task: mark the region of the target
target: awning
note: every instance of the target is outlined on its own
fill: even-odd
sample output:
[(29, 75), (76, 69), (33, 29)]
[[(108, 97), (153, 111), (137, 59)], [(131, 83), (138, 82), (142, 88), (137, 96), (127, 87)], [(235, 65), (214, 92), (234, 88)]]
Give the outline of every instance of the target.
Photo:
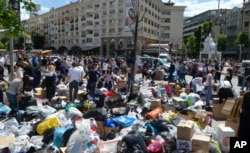
[(45, 54), (50, 53), (54, 50), (44, 50), (40, 53)]
[(84, 46), (82, 50), (84, 51), (88, 51), (99, 47), (100, 46), (85, 46), (85, 48)]

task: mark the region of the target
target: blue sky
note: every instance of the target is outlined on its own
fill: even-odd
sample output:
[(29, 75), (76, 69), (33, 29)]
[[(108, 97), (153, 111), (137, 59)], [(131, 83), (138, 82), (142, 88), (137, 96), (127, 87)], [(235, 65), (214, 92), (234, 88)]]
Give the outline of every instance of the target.
[[(186, 6), (186, 8), (184, 12), (184, 16), (193, 16), (203, 12), (207, 10), (216, 9), (218, 9), (218, 2), (219, 0), (172, 0), (170, 1), (174, 2), (176, 6)], [(71, 2), (78, 1), (76, 0), (33, 0), (34, 3), (42, 5), (41, 6), (41, 10), (38, 12), (39, 14), (44, 13), (49, 11), (51, 7), (57, 8), (64, 5), (68, 4)], [(231, 9), (234, 7), (242, 7), (243, 0), (220, 0), (220, 7), (222, 9)], [(29, 17), (29, 13), (26, 12), (22, 10), (21, 12), (22, 12), (21, 18), (23, 19), (27, 19)], [(170, 0), (163, 0), (164, 2), (168, 2)]]

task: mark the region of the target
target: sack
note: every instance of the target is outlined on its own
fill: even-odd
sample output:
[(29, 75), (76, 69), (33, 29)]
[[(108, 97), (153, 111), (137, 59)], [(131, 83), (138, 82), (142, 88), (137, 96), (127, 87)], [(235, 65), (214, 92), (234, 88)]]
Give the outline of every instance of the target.
[(48, 103), (47, 101), (47, 105), (48, 105), (56, 109), (57, 110), (63, 109), (62, 103), (62, 99), (58, 98), (59, 99), (49, 101)]
[(117, 105), (121, 102), (123, 102), (123, 101), (120, 94), (118, 93), (115, 94), (115, 95), (108, 97), (107, 98), (106, 103), (105, 101), (105, 106), (111, 108), (111, 107), (115, 107)]
[(63, 146), (63, 142), (62, 139), (63, 141), (63, 136), (66, 131), (75, 127), (72, 126), (70, 126), (66, 127), (56, 128), (54, 132), (53, 143), (53, 145), (57, 147), (58, 148), (62, 147)]
[(41, 135), (45, 133), (44, 132), (51, 128), (55, 127), (59, 127), (60, 125), (59, 121), (56, 117), (53, 117), (49, 118), (38, 124), (36, 128), (37, 133)]
[(159, 115), (163, 113), (163, 112), (162, 108), (158, 107), (159, 108), (156, 108), (151, 111), (147, 113), (146, 113), (145, 117), (148, 119), (156, 119)]
[(11, 112), (11, 108), (9, 106), (5, 105), (4, 106), (1, 102), (0, 104), (0, 115), (6, 115), (10, 113)]
[(93, 101), (85, 100), (83, 106), (82, 112), (87, 112), (95, 108), (96, 106), (96, 105)]
[(135, 118), (130, 117), (126, 116), (120, 116), (112, 119), (122, 128), (125, 128), (130, 126), (134, 123), (135, 119)]
[(111, 118), (107, 119), (104, 123), (104, 126), (107, 127), (114, 128), (118, 126), (117, 122), (116, 122)]

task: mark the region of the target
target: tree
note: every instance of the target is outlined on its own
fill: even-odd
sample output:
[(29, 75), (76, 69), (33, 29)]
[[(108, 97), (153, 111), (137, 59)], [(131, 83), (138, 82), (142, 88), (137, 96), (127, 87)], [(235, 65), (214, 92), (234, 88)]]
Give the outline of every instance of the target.
[(31, 34), (32, 38), (33, 47), (36, 49), (43, 49), (44, 48), (45, 40), (45, 36), (41, 35), (37, 33), (33, 33), (35, 34)]
[(140, 51), (138, 51), (137, 43), (138, 31), (138, 26), (141, 21), (142, 21), (145, 14), (145, 11), (143, 11), (143, 6), (141, 5), (139, 0), (132, 0), (132, 8), (134, 12), (133, 16), (134, 22), (134, 26), (130, 27), (133, 35), (133, 39), (134, 43), (133, 46), (133, 50), (130, 56), (131, 56), (132, 62), (133, 64), (131, 68), (130, 76), (132, 81), (131, 80), (130, 87), (130, 96), (131, 98), (134, 93), (134, 83), (136, 71), (135, 72), (136, 60), (136, 53)]
[(23, 49), (24, 47), (24, 37), (23, 36), (19, 36), (14, 42), (14, 49)]
[(197, 55), (196, 48), (196, 37), (194, 35), (190, 35), (192, 36), (188, 37), (188, 42), (187, 42), (189, 50), (192, 55)]
[[(9, 4), (8, 7), (5, 3), (4, 4), (5, 0), (0, 0), (0, 28), (4, 29), (8, 29), (5, 31), (5, 35), (8, 36), (12, 36), (15, 38), (17, 38), (22, 30), (23, 31), (24, 31), (24, 27), (23, 27), (21, 22), (19, 19), (19, 12), (15, 11), (13, 6)], [(36, 6), (32, 1), (33, 0), (17, 0), (18, 2), (23, 3), (23, 4), (22, 8), (28, 11), (30, 11), (34, 10)]]
[(196, 29), (195, 30), (194, 35), (196, 39), (195, 40), (195, 47), (196, 49), (195, 54), (198, 55), (199, 55), (201, 48), (201, 39), (202, 27), (200, 26)]
[(217, 50), (220, 51), (225, 51), (227, 47), (227, 36), (224, 34), (220, 34), (218, 37), (218, 41)]
[(243, 32), (239, 32), (235, 41), (236, 46), (237, 45), (240, 44), (244, 44), (245, 47), (248, 47), (249, 45), (249, 40), (247, 35)]
[(211, 21), (204, 21), (202, 27), (203, 35), (205, 39), (209, 34), (210, 32), (211, 34), (211, 31), (213, 24)]

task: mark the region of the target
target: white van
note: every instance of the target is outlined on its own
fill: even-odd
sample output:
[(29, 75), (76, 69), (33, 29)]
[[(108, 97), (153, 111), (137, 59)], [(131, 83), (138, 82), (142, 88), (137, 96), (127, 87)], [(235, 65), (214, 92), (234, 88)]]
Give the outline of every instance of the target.
[(170, 55), (166, 53), (161, 53), (160, 55), (159, 53), (159, 58), (162, 59), (167, 62), (168, 61), (172, 60), (171, 59)]
[(166, 71), (169, 69), (170, 65), (170, 63), (165, 61), (166, 60), (164, 60), (160, 58), (148, 57), (141, 57), (140, 59), (142, 63), (146, 61), (149, 65), (150, 68), (154, 68), (155, 64), (159, 63), (158, 64), (160, 68), (165, 70)]

